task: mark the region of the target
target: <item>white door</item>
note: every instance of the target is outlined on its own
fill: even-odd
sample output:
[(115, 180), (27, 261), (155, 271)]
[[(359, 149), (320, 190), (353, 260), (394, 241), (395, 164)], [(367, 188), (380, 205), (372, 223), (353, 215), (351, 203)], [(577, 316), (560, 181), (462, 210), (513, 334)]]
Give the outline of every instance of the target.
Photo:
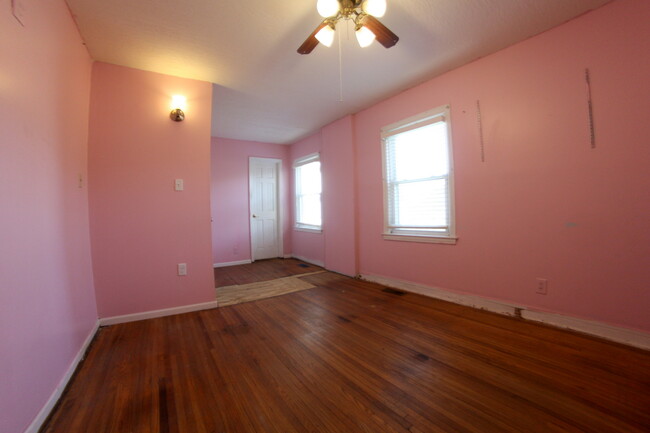
[(250, 224), (252, 261), (273, 258), (281, 256), (282, 248), (279, 208), (279, 177), (281, 161), (276, 159), (258, 158), (249, 158), (249, 171), (250, 181), (249, 185), (250, 201)]

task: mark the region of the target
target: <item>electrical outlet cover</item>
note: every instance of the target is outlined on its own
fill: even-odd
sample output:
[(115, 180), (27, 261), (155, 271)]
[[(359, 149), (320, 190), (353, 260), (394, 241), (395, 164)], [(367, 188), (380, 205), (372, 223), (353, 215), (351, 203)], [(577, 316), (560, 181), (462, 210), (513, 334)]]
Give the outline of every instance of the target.
[(546, 295), (548, 291), (548, 279), (538, 278), (537, 281), (537, 285), (536, 292), (537, 294)]

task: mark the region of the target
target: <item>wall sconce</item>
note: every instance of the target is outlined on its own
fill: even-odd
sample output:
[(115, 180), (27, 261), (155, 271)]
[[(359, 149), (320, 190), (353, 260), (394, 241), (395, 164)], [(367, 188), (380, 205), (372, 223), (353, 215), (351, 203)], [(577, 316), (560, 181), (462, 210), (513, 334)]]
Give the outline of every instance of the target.
[(179, 122), (184, 120), (185, 116), (184, 111), (182, 111), (186, 109), (186, 98), (181, 95), (174, 95), (172, 97), (170, 117), (173, 121)]

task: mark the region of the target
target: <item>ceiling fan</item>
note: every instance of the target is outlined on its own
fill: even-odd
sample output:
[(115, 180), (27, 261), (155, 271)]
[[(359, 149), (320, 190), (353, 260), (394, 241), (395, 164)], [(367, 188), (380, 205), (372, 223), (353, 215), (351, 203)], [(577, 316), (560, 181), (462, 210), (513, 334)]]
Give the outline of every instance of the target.
[(310, 54), (319, 42), (328, 47), (332, 45), (334, 39), (336, 24), (340, 19), (352, 20), (355, 25), (355, 33), (360, 46), (365, 47), (369, 46), (375, 39), (386, 48), (394, 46), (399, 40), (398, 36), (381, 23), (377, 18), (384, 15), (386, 8), (386, 0), (317, 0), (317, 10), (324, 19), (296, 51), (301, 54)]

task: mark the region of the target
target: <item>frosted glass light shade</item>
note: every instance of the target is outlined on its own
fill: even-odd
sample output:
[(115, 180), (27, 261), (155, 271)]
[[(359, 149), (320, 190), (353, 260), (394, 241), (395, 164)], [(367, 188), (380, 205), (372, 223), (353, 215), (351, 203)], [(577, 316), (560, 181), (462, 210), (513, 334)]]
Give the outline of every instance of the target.
[(186, 110), (187, 106), (187, 101), (185, 96), (179, 95), (173, 95), (170, 104), (170, 109), (177, 109)]
[(325, 46), (330, 47), (334, 41), (335, 31), (330, 25), (327, 25), (321, 29), (315, 36), (317, 40)]
[(363, 26), (357, 29), (355, 33), (357, 40), (359, 44), (362, 48), (366, 47), (372, 44), (376, 37), (374, 33), (366, 27)]
[(386, 11), (386, 0), (365, 0), (362, 6), (362, 10), (368, 14), (377, 17), (383, 17)]
[(317, 0), (317, 8), (318, 12), (321, 16), (327, 18), (335, 15), (339, 12), (340, 5), (338, 0)]

